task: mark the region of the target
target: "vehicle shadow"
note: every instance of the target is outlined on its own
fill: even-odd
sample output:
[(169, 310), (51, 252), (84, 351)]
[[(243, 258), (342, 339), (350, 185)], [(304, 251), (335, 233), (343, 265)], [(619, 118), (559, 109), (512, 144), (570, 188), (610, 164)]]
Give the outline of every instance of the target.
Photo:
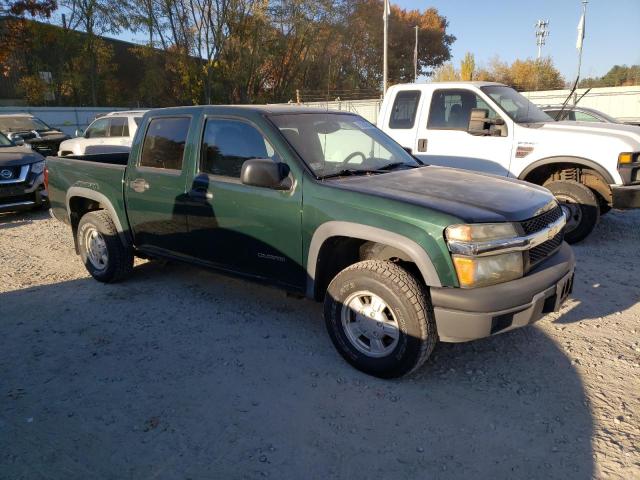
[(594, 474), (591, 440), (594, 425), (580, 378), (556, 342), (534, 326), (468, 344), (441, 344), (418, 374), (393, 381), (376, 380), (351, 368), (333, 348), (323, 326), (321, 304), (292, 298), (274, 289), (175, 263), (149, 262), (136, 267), (133, 277), (125, 283), (104, 285), (86, 278), (0, 294), (0, 335), (4, 338), (0, 369), (4, 392), (1, 404), (0, 469), (10, 478), (263, 478), (493, 478), (592, 478)]
[(571, 299), (563, 309), (556, 323), (564, 324), (582, 321), (599, 321), (604, 317), (621, 312), (637, 304), (640, 300), (640, 282), (637, 273), (640, 268), (640, 259), (632, 248), (640, 244), (640, 211), (612, 211), (601, 218), (600, 223), (588, 238), (572, 247), (576, 256), (576, 278)]
[(31, 223), (35, 221), (44, 220), (50, 218), (48, 210), (41, 210), (30, 210), (0, 213), (0, 229), (8, 229)]

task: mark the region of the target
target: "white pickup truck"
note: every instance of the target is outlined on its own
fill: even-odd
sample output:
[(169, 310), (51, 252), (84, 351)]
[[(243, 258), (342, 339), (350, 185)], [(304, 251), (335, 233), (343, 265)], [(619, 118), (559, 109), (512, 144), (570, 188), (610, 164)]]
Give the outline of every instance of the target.
[(445, 82), (441, 83), (395, 85), (388, 89), (380, 113), (377, 126), (425, 163), (478, 171), (527, 181), (547, 187), (561, 202), (568, 217), (566, 240), (573, 243), (582, 240), (593, 230), (601, 215), (613, 208), (640, 208), (640, 127), (619, 124), (555, 121), (514, 89), (501, 84), (488, 82)]

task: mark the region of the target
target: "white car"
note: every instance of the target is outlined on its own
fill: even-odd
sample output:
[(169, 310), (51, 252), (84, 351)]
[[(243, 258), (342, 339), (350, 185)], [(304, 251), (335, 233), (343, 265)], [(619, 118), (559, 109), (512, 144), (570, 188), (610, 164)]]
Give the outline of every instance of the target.
[(378, 127), (425, 163), (478, 171), (528, 181), (548, 188), (561, 203), (568, 219), (565, 239), (570, 243), (582, 240), (593, 230), (600, 216), (612, 208), (640, 208), (640, 127), (622, 124), (570, 121), (555, 121), (526, 98), (508, 86), (487, 82), (438, 82), (426, 84), (405, 84), (390, 87), (385, 96), (378, 120)]
[(58, 156), (81, 155), (108, 153), (129, 152), (137, 128), (146, 110), (137, 110), (135, 111), (122, 111), (112, 112), (95, 120), (87, 127), (86, 131), (76, 130), (76, 137), (65, 141), (60, 144)]

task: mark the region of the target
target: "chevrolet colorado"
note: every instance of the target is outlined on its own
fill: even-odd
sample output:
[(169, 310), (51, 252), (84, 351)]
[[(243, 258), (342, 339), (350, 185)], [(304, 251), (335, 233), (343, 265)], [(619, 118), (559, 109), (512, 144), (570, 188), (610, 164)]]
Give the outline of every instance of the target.
[(151, 110), (144, 116), (129, 154), (48, 157), (48, 184), (53, 215), (71, 226), (77, 251), (92, 277), (105, 283), (120, 280), (131, 274), (134, 256), (175, 259), (263, 281), (323, 302), (325, 319), (330, 338), (341, 355), (356, 368), (379, 377), (397, 377), (417, 369), (428, 357), (437, 341), (463, 342), (525, 326), (558, 309), (572, 288), (575, 261), (570, 247), (563, 240), (565, 214), (547, 189), (516, 180), (423, 164), (374, 126), (355, 114), (291, 107), (203, 106)]

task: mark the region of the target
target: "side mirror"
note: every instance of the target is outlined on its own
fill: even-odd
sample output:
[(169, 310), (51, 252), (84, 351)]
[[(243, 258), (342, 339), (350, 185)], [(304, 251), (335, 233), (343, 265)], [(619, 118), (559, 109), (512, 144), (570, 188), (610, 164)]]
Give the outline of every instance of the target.
[(281, 190), (287, 190), (291, 187), (291, 183), (288, 179), (289, 172), (289, 168), (286, 164), (279, 162), (275, 162), (270, 159), (252, 159), (244, 162), (242, 166), (240, 179), (243, 184), (260, 187)]
[(498, 117), (494, 119), (488, 118), (488, 110), (475, 108), (471, 110), (469, 119), (468, 130), (467, 130), (471, 135), (486, 136), (502, 136), (503, 132), (501, 128), (495, 129), (491, 129), (491, 125), (500, 126), (506, 125), (504, 119)]
[(79, 128), (80, 129), (76, 129), (74, 133), (75, 137), (79, 137), (84, 136), (84, 132), (85, 133), (83, 129)]
[(25, 144), (25, 142), (23, 138), (20, 135), (16, 134), (9, 134), (8, 137), (16, 146), (21, 146)]

